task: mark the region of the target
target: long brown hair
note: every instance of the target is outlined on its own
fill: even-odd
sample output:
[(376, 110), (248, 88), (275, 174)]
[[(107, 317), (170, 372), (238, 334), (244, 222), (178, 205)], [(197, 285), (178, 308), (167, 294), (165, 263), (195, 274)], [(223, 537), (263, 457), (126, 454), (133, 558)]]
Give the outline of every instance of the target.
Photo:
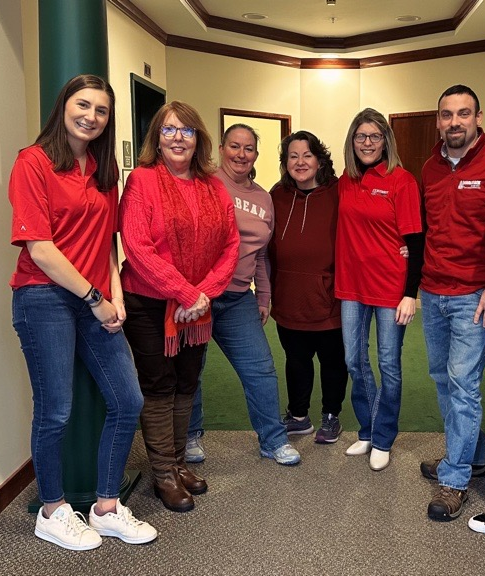
[(107, 81), (98, 76), (86, 74), (77, 76), (68, 81), (61, 90), (45, 126), (40, 133), (35, 142), (41, 146), (54, 165), (54, 172), (72, 170), (74, 163), (74, 155), (68, 142), (64, 119), (65, 105), (68, 99), (80, 90), (88, 88), (104, 91), (108, 96), (110, 101), (109, 116), (106, 127), (100, 135), (89, 143), (87, 148), (96, 160), (98, 166), (95, 175), (99, 191), (108, 191), (116, 185), (119, 175), (115, 154), (115, 97), (113, 89)]
[(147, 167), (155, 165), (163, 160), (158, 152), (160, 133), (160, 129), (167, 117), (172, 113), (177, 116), (178, 120), (188, 127), (196, 128), (196, 145), (195, 152), (192, 158), (190, 168), (192, 173), (201, 178), (205, 178), (215, 172), (216, 167), (212, 159), (212, 141), (208, 131), (199, 114), (193, 107), (184, 102), (174, 100), (170, 103), (165, 104), (156, 112), (151, 121), (141, 149), (138, 161), (139, 165)]

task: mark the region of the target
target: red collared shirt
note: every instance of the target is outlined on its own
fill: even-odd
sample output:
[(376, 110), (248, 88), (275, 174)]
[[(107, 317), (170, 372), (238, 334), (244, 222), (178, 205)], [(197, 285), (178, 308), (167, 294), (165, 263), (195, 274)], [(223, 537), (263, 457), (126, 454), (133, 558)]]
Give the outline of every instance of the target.
[(418, 185), (413, 175), (399, 166), (387, 175), (387, 164), (383, 162), (374, 167), (368, 169), (361, 179), (351, 179), (345, 171), (339, 181), (339, 211), (337, 229), (336, 262), (336, 296), (343, 300), (357, 301), (367, 305), (395, 308), (403, 298), (407, 274), (407, 260), (400, 255), (400, 247), (404, 245), (403, 235), (422, 232), (421, 215), (421, 201)]

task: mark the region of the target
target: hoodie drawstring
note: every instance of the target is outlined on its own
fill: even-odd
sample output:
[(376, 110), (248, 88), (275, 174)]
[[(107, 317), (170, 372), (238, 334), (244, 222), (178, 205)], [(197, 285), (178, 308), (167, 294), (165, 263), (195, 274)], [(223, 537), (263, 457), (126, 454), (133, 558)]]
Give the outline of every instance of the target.
[[(291, 207), (287, 221), (283, 232), (281, 238), (281, 240), (283, 240), (290, 221), (294, 208), (296, 200), (296, 191), (294, 191), (294, 195)], [(312, 193), (310, 193), (305, 196), (305, 202), (303, 219), (300, 233), (303, 233), (304, 228), (306, 220), (307, 209), (308, 199), (311, 194)]]

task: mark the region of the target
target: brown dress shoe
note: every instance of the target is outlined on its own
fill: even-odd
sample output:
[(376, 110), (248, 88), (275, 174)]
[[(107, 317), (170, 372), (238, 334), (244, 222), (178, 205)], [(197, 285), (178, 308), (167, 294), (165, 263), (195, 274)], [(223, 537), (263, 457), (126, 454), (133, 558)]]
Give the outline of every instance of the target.
[(202, 494), (206, 492), (208, 488), (206, 481), (201, 477), (196, 475), (183, 464), (178, 464), (178, 473), (181, 480), (183, 484), (187, 491), (194, 495), (198, 495)]
[(181, 513), (189, 511), (194, 508), (194, 501), (191, 494), (186, 489), (179, 475), (177, 466), (175, 465), (169, 467), (161, 473), (158, 473), (154, 488), (155, 495), (160, 499), (166, 508), (172, 511)]

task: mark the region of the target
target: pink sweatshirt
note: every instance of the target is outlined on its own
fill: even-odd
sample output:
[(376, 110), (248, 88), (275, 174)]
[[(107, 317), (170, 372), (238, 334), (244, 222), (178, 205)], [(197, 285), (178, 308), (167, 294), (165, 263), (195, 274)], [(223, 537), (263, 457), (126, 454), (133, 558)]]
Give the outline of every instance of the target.
[(268, 307), (271, 295), (269, 275), (270, 269), (267, 247), (273, 232), (274, 224), (274, 210), (270, 195), (256, 183), (252, 182), (250, 188), (236, 183), (220, 168), (215, 174), (224, 184), (234, 202), (237, 226), (240, 234), (239, 259), (233, 278), (227, 289), (229, 291), (242, 292), (248, 290), (254, 278), (258, 305)]

